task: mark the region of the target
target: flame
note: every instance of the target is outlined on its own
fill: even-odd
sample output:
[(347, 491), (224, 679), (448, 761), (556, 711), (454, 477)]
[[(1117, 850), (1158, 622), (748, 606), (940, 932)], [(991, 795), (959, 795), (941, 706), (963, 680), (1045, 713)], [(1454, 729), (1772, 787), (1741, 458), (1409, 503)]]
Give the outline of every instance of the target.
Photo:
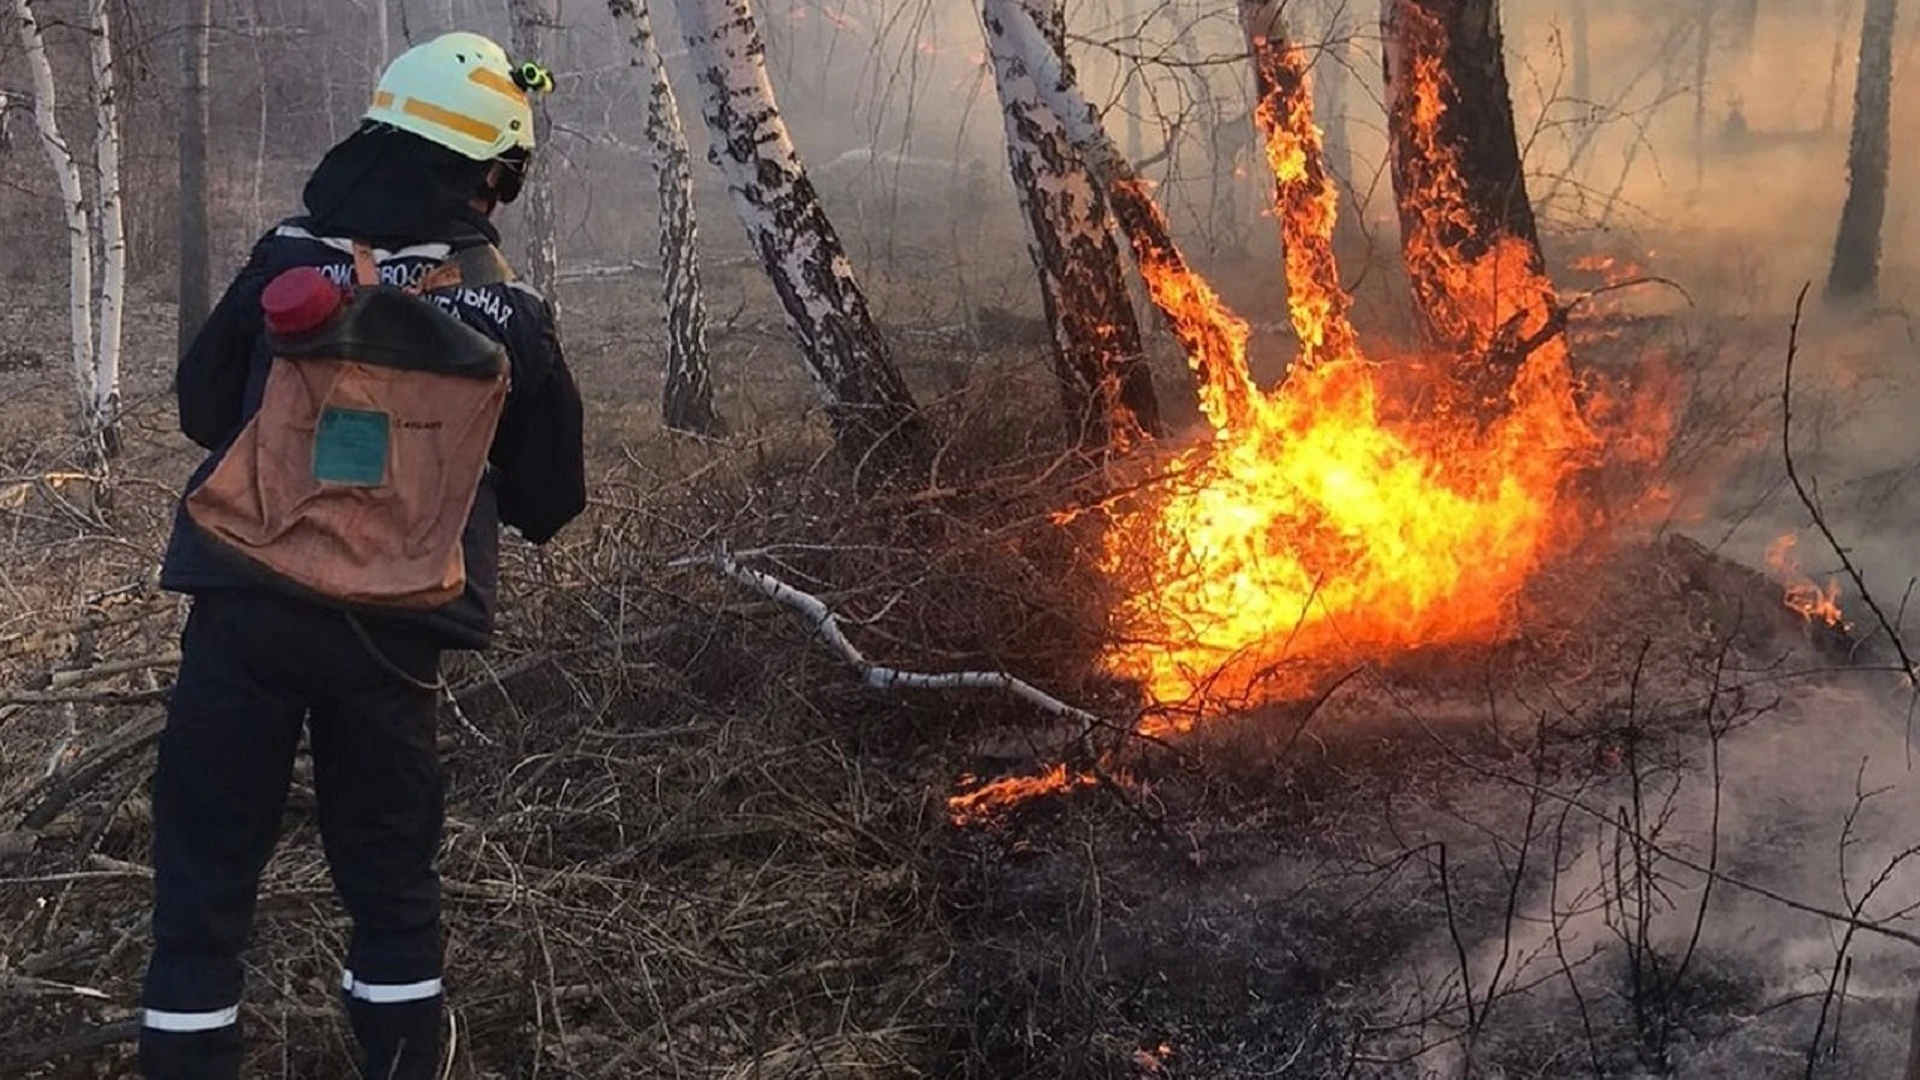
[(1259, 38), (1255, 50), (1260, 84), (1268, 89), (1256, 107), (1256, 121), (1265, 136), (1265, 151), (1276, 182), (1287, 280), (1322, 286), (1290, 289), (1289, 302), (1292, 325), (1301, 344), (1303, 366), (1311, 366), (1323, 357), (1341, 358), (1358, 356), (1358, 340), (1348, 318), (1349, 298), (1341, 288), (1332, 242), (1337, 215), (1337, 192), (1323, 165), (1321, 134), (1312, 121), (1311, 101), (1304, 91), (1308, 77), (1306, 53), (1298, 47), (1276, 46)]
[(1057, 764), (1040, 776), (1012, 776), (981, 784), (971, 775), (960, 776), (959, 783), (964, 790), (949, 797), (947, 802), (950, 820), (954, 825), (963, 827), (991, 820), (1008, 809), (1044, 795), (1063, 793), (1097, 784), (1098, 778), (1090, 773), (1069, 773), (1064, 764)]
[[(1452, 149), (1436, 137), (1445, 75), (1436, 62), (1416, 67), (1415, 135), (1435, 166), (1414, 199), (1422, 221), (1409, 261), (1418, 288), (1437, 290), (1450, 332), (1469, 346), (1463, 358), (1407, 358), (1390, 365), (1367, 359), (1349, 322), (1331, 243), (1337, 197), (1320, 164), (1320, 133), (1313, 123), (1305, 56), (1298, 47), (1274, 42), (1262, 70), (1273, 86), (1258, 110), (1286, 243), (1290, 314), (1303, 352), (1284, 383), (1269, 393), (1255, 387), (1246, 367), (1246, 327), (1182, 264), (1149, 251), (1140, 266), (1202, 381), (1201, 398), (1214, 440), (1177, 456), (1160, 491), (1116, 505), (1104, 543), (1103, 568), (1131, 590), (1115, 611), (1116, 632), (1101, 661), (1111, 673), (1138, 681), (1155, 705), (1225, 703), (1303, 691), (1296, 665), (1433, 644), (1495, 640), (1510, 622), (1513, 598), (1581, 518), (1561, 490), (1563, 480), (1595, 458), (1601, 441), (1576, 404), (1565, 343), (1552, 329), (1554, 291), (1530, 245), (1509, 236), (1492, 237), (1470, 258), (1446, 234), (1470, 220)], [(1492, 420), (1450, 406), (1466, 397), (1461, 377), (1502, 340), (1530, 345)], [(1191, 718), (1147, 723), (1183, 729)]]
[(1844, 626), (1843, 614), (1838, 604), (1840, 586), (1837, 579), (1830, 578), (1824, 587), (1816, 585), (1803, 574), (1795, 552), (1798, 537), (1789, 532), (1769, 544), (1766, 554), (1768, 565), (1782, 580), (1785, 587), (1784, 604), (1810, 622), (1817, 617), (1832, 627)]

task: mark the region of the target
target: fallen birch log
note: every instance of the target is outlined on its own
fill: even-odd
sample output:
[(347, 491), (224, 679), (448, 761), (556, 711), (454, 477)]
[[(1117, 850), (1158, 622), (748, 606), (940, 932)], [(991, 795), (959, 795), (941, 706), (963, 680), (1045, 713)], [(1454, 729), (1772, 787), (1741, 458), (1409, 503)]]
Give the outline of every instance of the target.
[(842, 629), (839, 617), (819, 597), (793, 587), (765, 572), (742, 566), (734, 557), (721, 549), (708, 556), (689, 556), (672, 564), (679, 567), (701, 561), (709, 562), (720, 576), (731, 580), (799, 613), (825, 644), (849, 666), (858, 672), (866, 686), (879, 690), (991, 690), (1009, 693), (1053, 716), (1076, 721), (1084, 726), (1083, 733), (1106, 723), (1097, 715), (1066, 703), (1019, 678), (1003, 671), (976, 671), (929, 673), (900, 670), (872, 662), (855, 646)]

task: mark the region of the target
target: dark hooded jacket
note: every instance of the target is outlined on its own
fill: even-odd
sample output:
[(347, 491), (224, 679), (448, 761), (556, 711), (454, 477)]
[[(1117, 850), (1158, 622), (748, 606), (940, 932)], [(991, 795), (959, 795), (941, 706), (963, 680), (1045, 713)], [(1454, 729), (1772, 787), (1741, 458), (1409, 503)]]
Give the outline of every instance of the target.
[[(363, 129), (328, 152), (304, 189), (306, 214), (288, 219), (259, 239), (246, 263), (178, 363), (175, 386), (181, 430), (210, 453), (185, 486), (189, 494), (205, 481), (261, 402), (270, 364), (260, 300), (265, 286), (286, 269), (311, 265), (343, 282), (351, 273), (353, 238), (373, 244), (383, 282), (411, 283), (454, 250), (500, 240), (494, 225), (469, 205), (487, 166), (393, 129)], [(483, 648), (491, 637), (498, 578), (498, 529), (509, 525), (535, 545), (547, 541), (585, 508), (582, 407), (577, 387), (565, 364), (550, 303), (522, 282), (449, 289), (439, 298), (466, 323), (505, 345), (511, 361), (511, 387), (483, 481), (463, 536), (468, 585), (462, 598), (431, 612), (379, 617), (418, 628), (448, 648)], [(161, 577), (162, 588), (184, 593), (267, 587), (260, 577), (218, 546), (185, 514), (183, 501), (177, 510)]]

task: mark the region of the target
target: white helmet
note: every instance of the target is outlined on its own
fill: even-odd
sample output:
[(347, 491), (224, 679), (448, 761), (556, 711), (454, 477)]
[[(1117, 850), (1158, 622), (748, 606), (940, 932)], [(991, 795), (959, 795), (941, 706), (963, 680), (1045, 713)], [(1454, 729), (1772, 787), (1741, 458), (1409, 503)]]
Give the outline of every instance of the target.
[(515, 148), (529, 153), (535, 146), (532, 112), (527, 95), (528, 90), (550, 91), (554, 85), (550, 73), (536, 62), (514, 66), (498, 43), (474, 33), (456, 31), (411, 48), (392, 61), (383, 74), (365, 118), (402, 129), (478, 161), (490, 161)]

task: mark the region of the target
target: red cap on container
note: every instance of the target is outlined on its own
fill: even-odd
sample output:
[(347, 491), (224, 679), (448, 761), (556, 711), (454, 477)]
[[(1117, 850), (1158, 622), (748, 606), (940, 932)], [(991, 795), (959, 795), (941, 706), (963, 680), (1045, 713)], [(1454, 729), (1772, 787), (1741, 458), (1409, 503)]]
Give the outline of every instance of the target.
[(283, 272), (270, 283), (262, 294), (262, 304), (267, 328), (274, 334), (299, 335), (316, 329), (332, 317), (344, 302), (342, 290), (314, 267), (298, 267)]

